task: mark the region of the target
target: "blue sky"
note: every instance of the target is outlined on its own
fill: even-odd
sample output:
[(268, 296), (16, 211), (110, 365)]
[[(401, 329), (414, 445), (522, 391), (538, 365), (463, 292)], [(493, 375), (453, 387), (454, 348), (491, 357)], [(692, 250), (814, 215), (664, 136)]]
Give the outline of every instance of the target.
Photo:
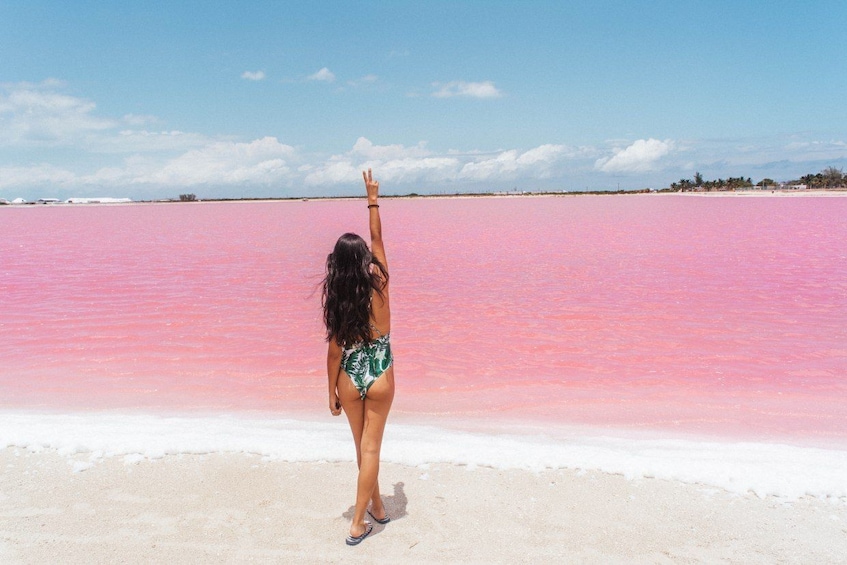
[(192, 192), (201, 197), (356, 195), (361, 185), (360, 169), (372, 166), (388, 194), (497, 190), (569, 190), (664, 187), (699, 170), (707, 179), (732, 176), (786, 180), (830, 166), (847, 166), (847, 1), (727, 1), (459, 2), (49, 2), (0, 0), (0, 198), (111, 196), (150, 199)]

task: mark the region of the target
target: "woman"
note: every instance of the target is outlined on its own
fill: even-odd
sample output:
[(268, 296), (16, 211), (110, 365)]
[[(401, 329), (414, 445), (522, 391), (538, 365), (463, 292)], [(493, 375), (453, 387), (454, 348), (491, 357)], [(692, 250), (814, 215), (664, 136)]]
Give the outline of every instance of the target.
[(323, 283), (322, 302), (328, 342), (327, 364), (329, 403), (330, 412), (336, 417), (344, 409), (354, 438), (359, 470), (355, 511), (346, 544), (353, 545), (360, 543), (372, 530), (372, 524), (364, 520), (366, 511), (376, 522), (384, 524), (390, 521), (380, 496), (378, 481), (380, 451), (385, 425), (394, 395), (394, 376), (390, 346), (389, 276), (382, 238), (378, 199), (379, 183), (374, 181), (370, 168), (363, 176), (367, 193), (371, 246), (356, 234), (346, 233), (339, 238), (326, 262), (326, 276)]

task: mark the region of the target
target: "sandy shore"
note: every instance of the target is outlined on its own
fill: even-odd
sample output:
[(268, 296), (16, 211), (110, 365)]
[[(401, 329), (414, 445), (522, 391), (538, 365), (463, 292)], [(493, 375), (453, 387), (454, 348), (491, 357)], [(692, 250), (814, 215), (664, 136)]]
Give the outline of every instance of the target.
[(350, 518), (355, 476), (353, 463), (283, 463), (249, 455), (230, 454), (169, 456), (155, 460), (127, 457), (106, 457), (87, 469), (87, 464), (49, 451), (37, 453), (9, 447), (0, 453), (0, 563), (218, 563), (339, 562), (588, 563), (847, 563), (847, 504), (807, 498), (792, 502), (735, 495), (715, 488), (651, 479), (630, 480), (608, 473), (553, 470), (538, 473), (445, 465), (414, 467), (384, 464), (381, 474), (386, 504), (393, 521), (385, 526), (376, 525), (374, 533), (356, 548), (343, 544)]

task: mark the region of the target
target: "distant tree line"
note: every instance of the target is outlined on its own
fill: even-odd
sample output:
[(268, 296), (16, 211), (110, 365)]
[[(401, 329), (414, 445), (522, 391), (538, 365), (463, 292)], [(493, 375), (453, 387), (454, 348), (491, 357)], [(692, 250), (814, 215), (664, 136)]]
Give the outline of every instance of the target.
[(714, 180), (705, 181), (700, 173), (697, 172), (693, 181), (689, 179), (681, 179), (677, 182), (671, 184), (671, 189), (682, 190), (687, 190), (702, 189), (707, 191), (720, 190), (735, 190), (739, 189), (752, 188), (753, 184), (751, 178), (737, 177), (730, 177), (726, 179), (721, 178)]
[[(755, 184), (755, 187), (765, 189), (786, 186), (804, 185), (808, 188), (839, 188), (847, 186), (847, 179), (842, 170), (834, 167), (828, 167), (819, 173), (815, 174), (808, 174), (797, 179), (783, 183), (779, 183), (769, 178), (765, 178)], [(705, 180), (700, 173), (696, 172), (693, 179), (681, 179), (677, 182), (671, 183), (670, 189), (688, 191), (692, 190), (719, 191), (740, 190), (754, 188), (751, 177), (730, 177), (726, 179)]]
[(836, 188), (845, 186), (846, 179), (842, 170), (834, 167), (828, 167), (821, 172), (813, 175), (809, 174), (800, 178), (798, 182), (806, 185), (810, 188)]
[(188, 194), (180, 194), (179, 197), (180, 201), (184, 202), (189, 201), (195, 201), (196, 199), (196, 195), (192, 193)]

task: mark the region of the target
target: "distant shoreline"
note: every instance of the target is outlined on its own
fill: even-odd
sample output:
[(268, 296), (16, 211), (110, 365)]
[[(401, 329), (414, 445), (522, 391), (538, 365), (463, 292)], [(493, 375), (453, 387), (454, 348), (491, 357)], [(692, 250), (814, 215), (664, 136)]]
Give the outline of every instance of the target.
[[(414, 193), (402, 195), (380, 195), (381, 199), (398, 199), (402, 200), (423, 199), (522, 198), (557, 197), (590, 196), (653, 195), (719, 196), (847, 196), (847, 188), (842, 189), (809, 189), (799, 190), (793, 189), (717, 191), (708, 192), (700, 191), (642, 190), (622, 190), (614, 191), (510, 192), (462, 193), (446, 194), (420, 194)], [(243, 198), (220, 198), (198, 199), (197, 202), (240, 202), (263, 201), (329, 201), (358, 200), (364, 196), (318, 196)], [(179, 203), (179, 201), (151, 201), (149, 202)]]
[[(761, 190), (695, 191), (647, 190), (590, 191), (546, 192), (502, 192), (439, 194), (429, 194), (381, 195), (382, 199), (394, 200), (433, 199), (509, 198), (571, 197), (586, 196), (620, 196), (647, 195), (666, 196), (671, 195), (705, 197), (842, 197), (847, 196), (847, 187), (837, 189), (785, 189)], [(274, 197), (210, 198), (185, 201), (174, 199), (140, 200), (117, 202), (70, 202), (66, 201), (44, 202), (9, 203), (0, 205), (0, 209), (5, 208), (72, 206), (118, 206), (142, 204), (181, 204), (223, 202), (291, 202), (359, 200), (364, 196), (308, 196)]]

